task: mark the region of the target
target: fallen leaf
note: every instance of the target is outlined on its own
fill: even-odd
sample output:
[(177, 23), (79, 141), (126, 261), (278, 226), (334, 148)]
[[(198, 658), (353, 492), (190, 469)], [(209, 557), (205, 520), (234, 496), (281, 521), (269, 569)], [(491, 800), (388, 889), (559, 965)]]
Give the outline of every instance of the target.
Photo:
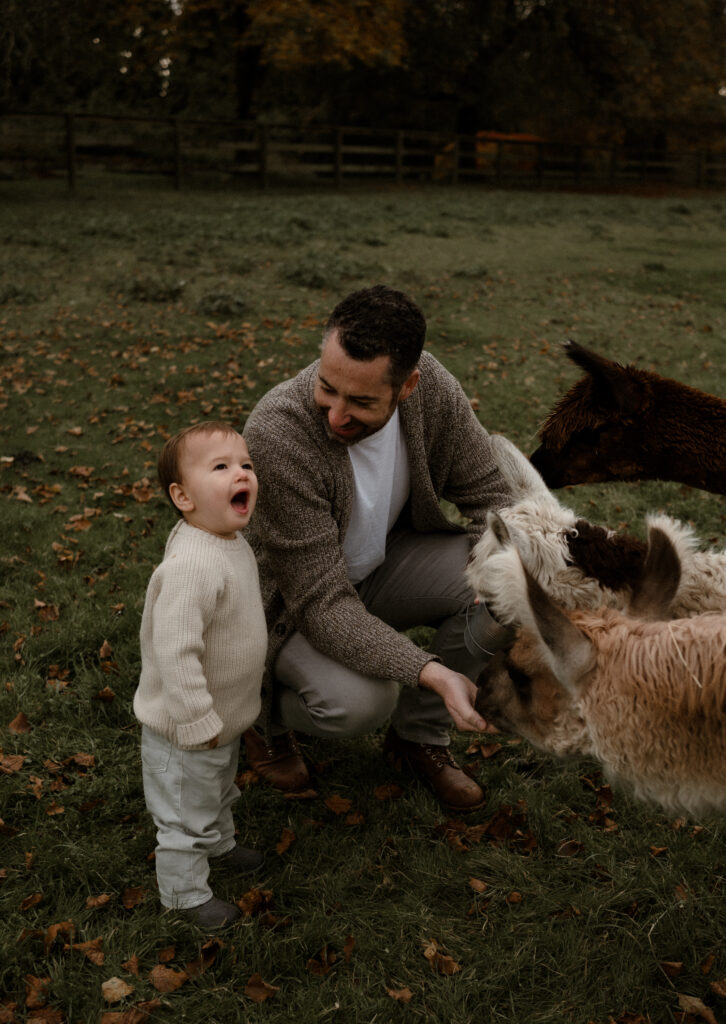
[(397, 1001), (405, 1004), (409, 1003), (413, 997), (413, 993), (406, 987), (399, 989), (394, 989), (387, 987), (386, 990), (387, 995)]
[(254, 888), (245, 893), (240, 899), (236, 901), (237, 905), (246, 916), (254, 916), (271, 905), (273, 893), (272, 890), (262, 890)]
[(469, 886), (476, 892), (481, 894), (488, 890), (488, 883), (473, 877), (469, 879)]
[(297, 838), (295, 833), (292, 829), (285, 827), (282, 831), (280, 839), (276, 845), (276, 851), (280, 856), (287, 851), (292, 844)]
[(346, 939), (343, 949), (343, 953), (345, 961), (349, 962), (356, 944), (356, 940), (353, 936), (349, 935)]
[(13, 774), (17, 772), (21, 769), (26, 757), (23, 755), (11, 754), (13, 755), (3, 755), (0, 759), (0, 772), (4, 774)]
[(431, 968), (437, 973), (449, 976), (461, 971), (461, 967), (452, 957), (440, 952), (440, 948), (436, 939), (430, 939), (428, 945), (424, 944), (424, 948), (423, 955), (428, 961)]
[(138, 886), (136, 887), (128, 887), (123, 891), (122, 898), (122, 903), (125, 909), (132, 909), (142, 902), (145, 897), (145, 891), (142, 887)]
[(26, 983), (26, 1008), (31, 1009), (35, 1009), (44, 1006), (47, 1001), (47, 992), (51, 981), (50, 977), (41, 978), (28, 974), (25, 979)]
[(712, 992), (722, 998), (726, 998), (726, 978), (719, 981), (715, 981), (710, 983), (710, 988)]
[(35, 892), (26, 897), (20, 904), (19, 908), (21, 911), (25, 911), (40, 903), (43, 898), (42, 892)]
[(214, 938), (207, 941), (202, 947), (199, 957), (185, 965), (184, 970), (190, 978), (201, 974), (213, 964), (220, 949), (224, 948), (224, 943), (218, 938)]
[(111, 646), (107, 640), (104, 641), (99, 651), (99, 655), (101, 659), (107, 659), (113, 656), (113, 650)]
[(523, 897), (521, 893), (517, 891), (512, 891), (505, 899), (508, 904), (512, 905), (521, 903), (523, 901)]
[(139, 958), (135, 953), (132, 957), (121, 965), (124, 970), (133, 975), (139, 976)]
[(325, 804), (328, 808), (330, 810), (337, 815), (343, 814), (349, 811), (352, 805), (352, 801), (337, 794), (334, 794), (325, 800)]
[(345, 818), (345, 824), (349, 826), (355, 826), (363, 824), (365, 821), (364, 815), (360, 812), (352, 812), (347, 814)]
[(708, 1024), (717, 1024), (716, 1018), (712, 1010), (708, 1007), (698, 998), (677, 992), (679, 1006), (684, 1012), (702, 1017)]
[(101, 988), (104, 1000), (110, 1003), (118, 1002), (130, 995), (135, 990), (132, 986), (119, 977), (113, 977), (102, 983)]
[(122, 1011), (106, 1011), (102, 1016), (100, 1020), (100, 1024), (145, 1024), (150, 1018), (162, 1005), (159, 1000), (155, 999), (138, 1003)]
[(55, 941), (58, 935), (62, 934), (68, 939), (72, 939), (74, 932), (74, 926), (72, 920), (67, 920), (49, 926), (45, 932), (44, 941), (45, 950), (46, 954)]
[(249, 979), (244, 989), (244, 994), (257, 1003), (261, 1003), (272, 997), (279, 990), (279, 986), (273, 986), (264, 981), (259, 973), (255, 973)]
[(661, 961), (660, 964), (661, 969), (667, 977), (674, 978), (680, 975), (683, 970), (683, 962), (669, 961)]
[(166, 993), (174, 991), (178, 989), (189, 980), (189, 975), (183, 970), (179, 971), (166, 967), (162, 964), (157, 964), (151, 971), (149, 977), (152, 984), (157, 991)]
[(23, 734), (31, 731), (31, 726), (29, 721), (24, 713), (20, 712), (9, 724), (8, 727), (9, 731), (15, 734)]

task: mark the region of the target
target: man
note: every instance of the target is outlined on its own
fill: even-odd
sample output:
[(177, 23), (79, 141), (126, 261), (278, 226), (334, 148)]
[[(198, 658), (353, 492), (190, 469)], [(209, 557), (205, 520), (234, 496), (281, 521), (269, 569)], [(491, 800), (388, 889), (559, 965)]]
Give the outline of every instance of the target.
[[(249, 763), (273, 785), (286, 792), (304, 788), (309, 779), (293, 733), (337, 738), (370, 732), (392, 718), (383, 747), (391, 760), (412, 770), (450, 811), (468, 812), (484, 804), (483, 790), (456, 763), (448, 751), (450, 722), (462, 730), (484, 730), (487, 725), (474, 709), (475, 680), (483, 662), (469, 654), (463, 638), (473, 596), (462, 574), (471, 545), (484, 530), (487, 510), (505, 505), (509, 495), (491, 454), (488, 438), (458, 382), (423, 348), (427, 324), (413, 300), (388, 286), (378, 286), (352, 293), (335, 308), (325, 328), (320, 359), (268, 393), (253, 410), (243, 431), (259, 478), (258, 506), (248, 534), (259, 559), (261, 583), (270, 633), (263, 701), (267, 714), (245, 737)], [(422, 650), (401, 632), (419, 624), (438, 627), (429, 652)], [(451, 501), (469, 521), (466, 529), (449, 522), (439, 505), (441, 497)]]

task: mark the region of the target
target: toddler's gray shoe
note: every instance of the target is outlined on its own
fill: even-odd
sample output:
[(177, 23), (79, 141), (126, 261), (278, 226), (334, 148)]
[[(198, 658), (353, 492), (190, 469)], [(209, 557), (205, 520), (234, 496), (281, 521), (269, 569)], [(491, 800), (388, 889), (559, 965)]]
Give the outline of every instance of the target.
[(236, 845), (228, 852), (218, 857), (210, 858), (210, 865), (216, 867), (218, 866), (227, 870), (234, 870), (242, 872), (255, 872), (264, 864), (264, 855), (259, 851)]
[(201, 929), (208, 930), (213, 930), (225, 928), (241, 917), (241, 912), (237, 906), (226, 902), (213, 895), (206, 903), (181, 911), (185, 916)]

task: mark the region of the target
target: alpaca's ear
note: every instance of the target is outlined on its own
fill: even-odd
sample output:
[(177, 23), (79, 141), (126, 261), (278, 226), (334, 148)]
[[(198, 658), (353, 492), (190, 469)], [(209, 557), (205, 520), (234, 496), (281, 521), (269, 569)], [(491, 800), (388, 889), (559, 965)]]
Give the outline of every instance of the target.
[(522, 566), (526, 581), (530, 614), (528, 624), (540, 641), (542, 653), (547, 663), (562, 686), (571, 693), (576, 695), (589, 672), (595, 667), (596, 659), (593, 644), (554, 603), (530, 573)]
[(501, 548), (505, 548), (511, 546), (513, 542), (507, 526), (504, 521), (496, 511), (489, 511), (487, 514), (487, 525), (498, 542)]
[(657, 526), (650, 525), (648, 537), (648, 548), (641, 578), (635, 586), (628, 610), (630, 615), (654, 621), (669, 619), (671, 605), (679, 586), (681, 574), (681, 562), (675, 547), (666, 533)]
[(631, 369), (584, 348), (572, 340), (568, 340), (564, 345), (567, 356), (589, 375), (591, 388), (590, 399), (592, 407), (606, 411), (615, 411), (622, 416), (642, 414), (647, 402), (648, 385), (646, 381), (634, 376)]

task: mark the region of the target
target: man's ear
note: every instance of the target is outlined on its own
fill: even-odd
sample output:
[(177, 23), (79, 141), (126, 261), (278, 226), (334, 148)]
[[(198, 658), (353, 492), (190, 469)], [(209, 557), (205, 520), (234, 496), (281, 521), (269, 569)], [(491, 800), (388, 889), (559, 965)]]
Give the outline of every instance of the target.
[(169, 485), (169, 495), (174, 505), (182, 512), (188, 512), (193, 511), (194, 507), (192, 500), (188, 497), (181, 484), (175, 482)]
[(399, 393), (398, 400), (402, 401), (408, 398), (414, 390), (417, 385), (420, 378), (420, 372), (417, 367), (411, 374), (404, 383), (401, 388)]

